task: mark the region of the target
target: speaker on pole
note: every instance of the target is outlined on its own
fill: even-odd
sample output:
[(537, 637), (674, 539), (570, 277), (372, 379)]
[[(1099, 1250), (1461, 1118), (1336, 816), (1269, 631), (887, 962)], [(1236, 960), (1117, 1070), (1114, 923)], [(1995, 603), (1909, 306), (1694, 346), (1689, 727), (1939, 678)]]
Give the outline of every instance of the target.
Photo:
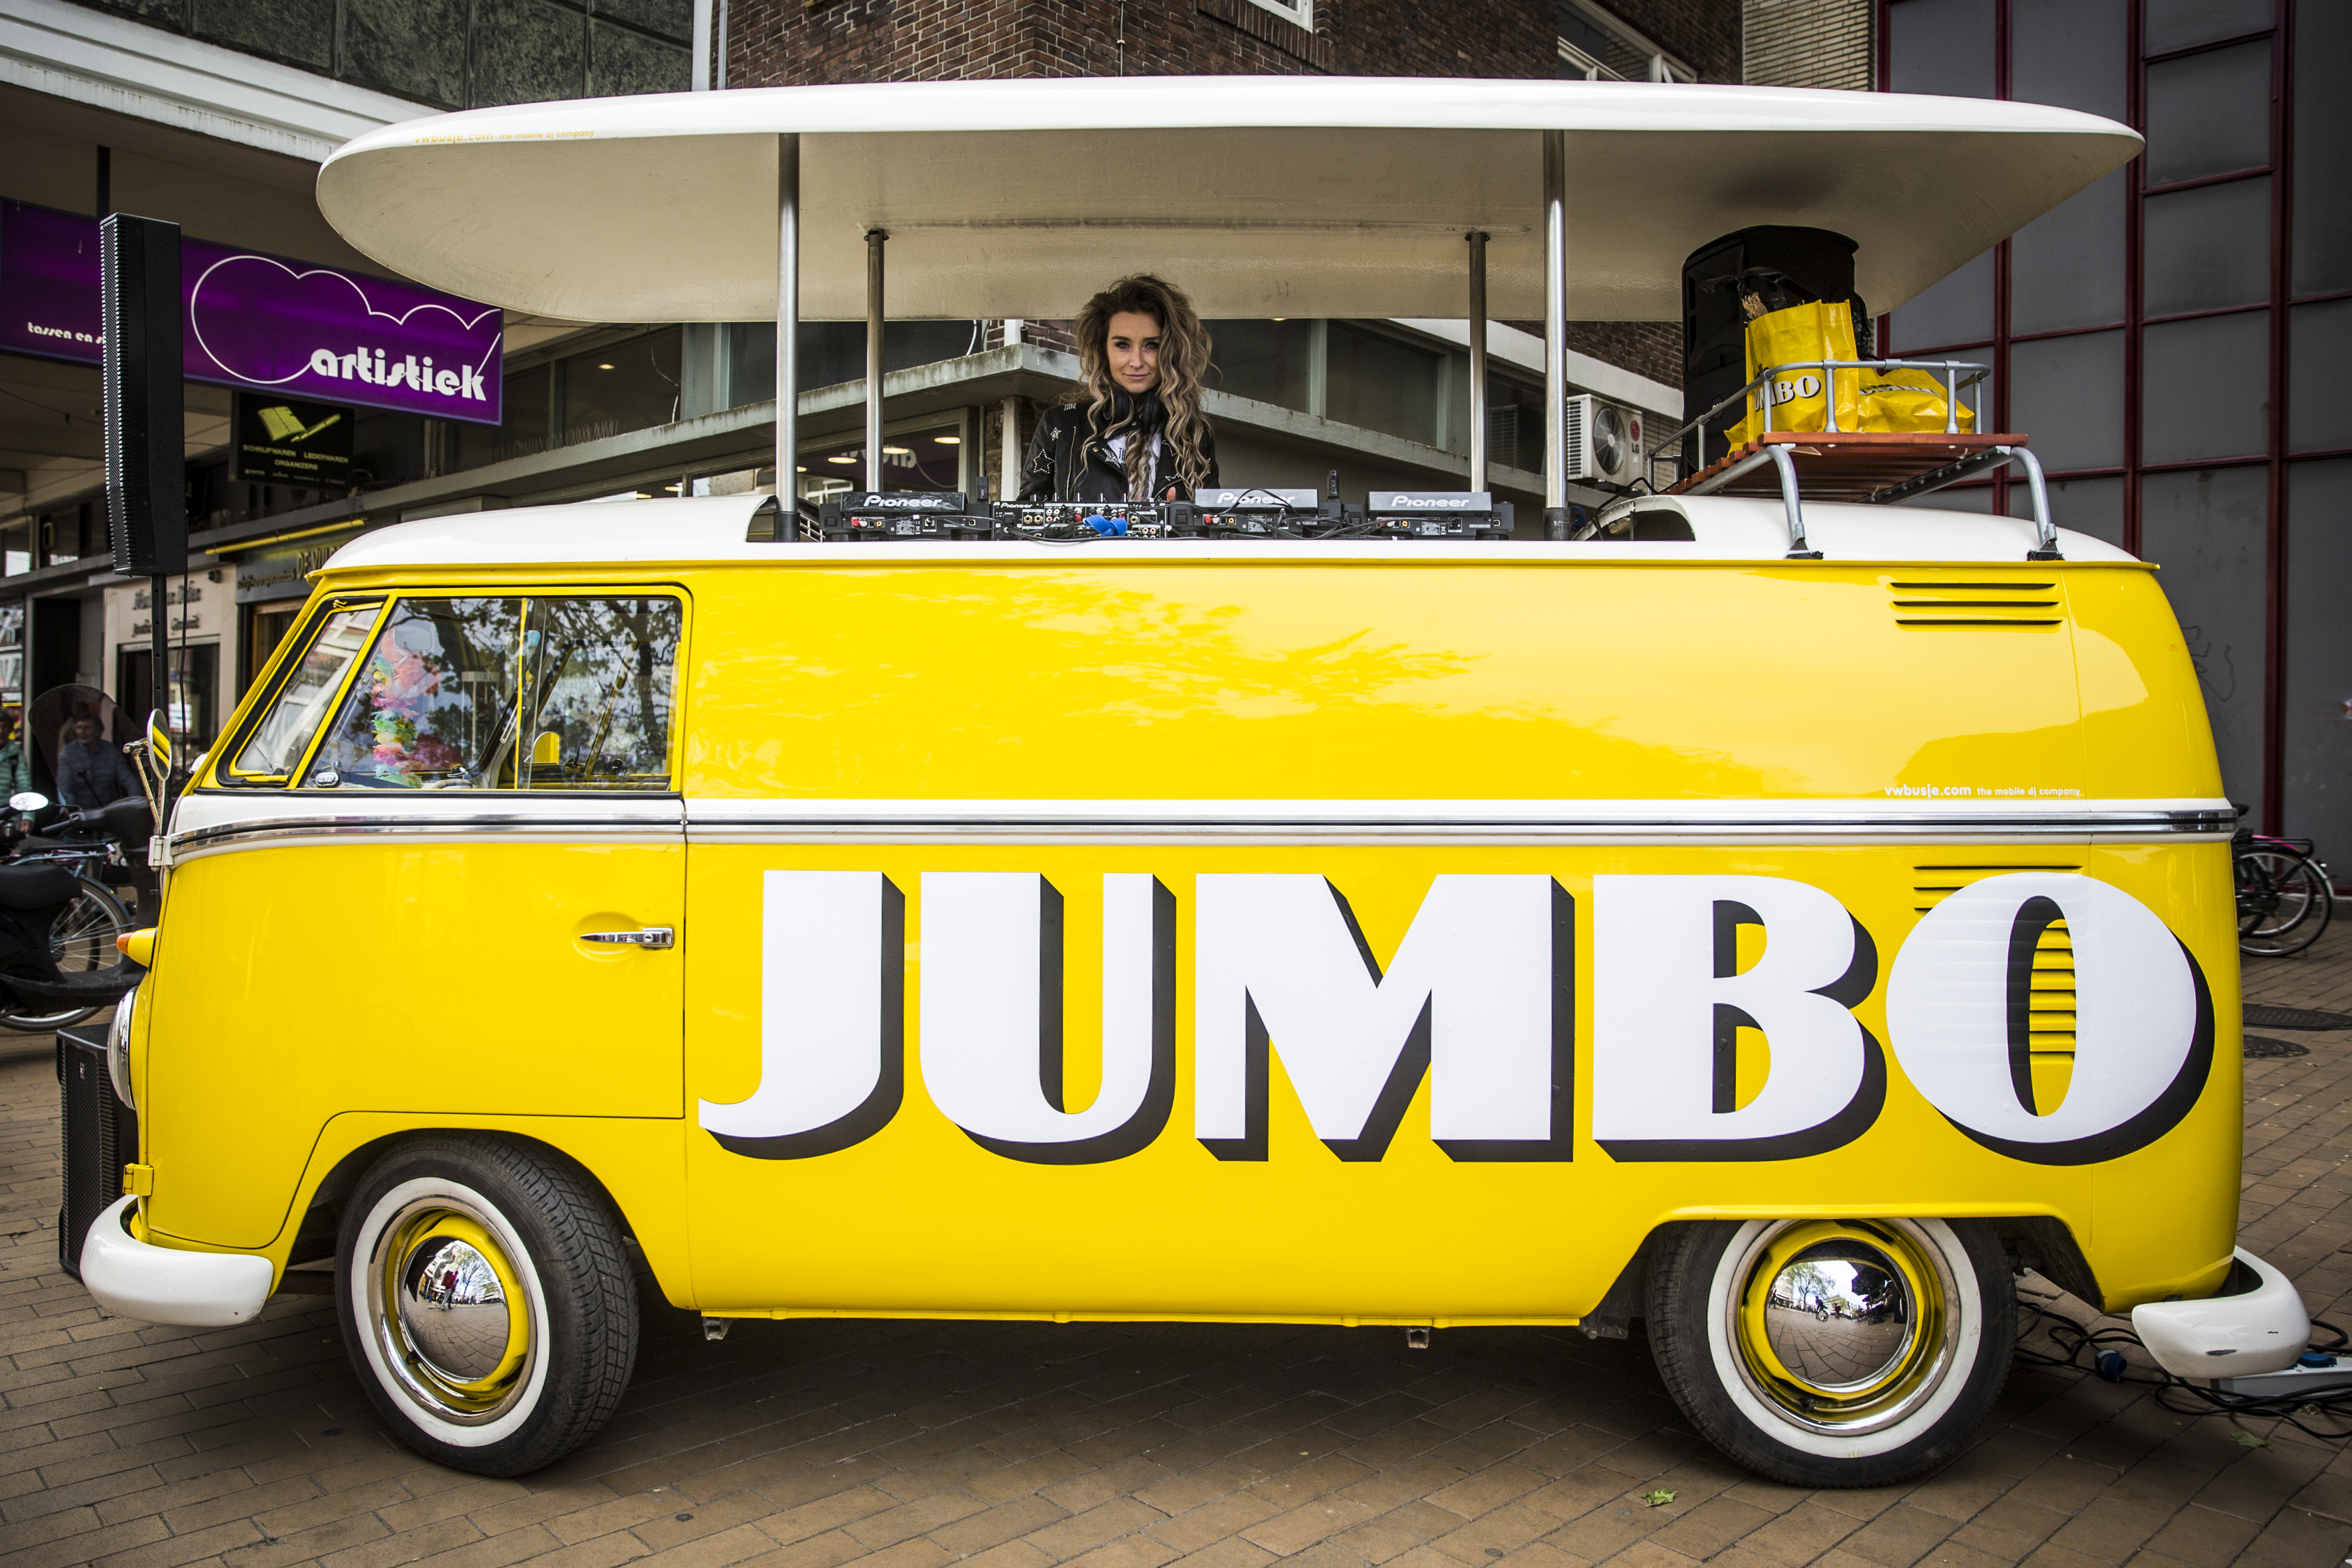
[[(187, 522), (184, 505), (182, 310), (179, 227), (173, 223), (118, 214), (101, 223), (101, 265), (103, 302), (103, 387), (105, 479), (115, 571), (132, 576), (180, 575), (187, 569)], [(160, 626), (168, 618), (159, 603), (156, 618)]]
[(156, 711), (149, 714), (148, 731), (162, 731), (168, 742), (160, 756), (166, 817), (157, 827), (168, 832), (169, 802), (180, 781), (169, 738), (173, 684), (169, 645), (173, 612), (171, 579), (186, 574), (188, 549), (184, 488), (182, 300), (179, 227), (170, 222), (117, 214), (101, 220), (102, 350), (105, 478), (110, 535), (116, 572), (150, 580), (151, 670)]

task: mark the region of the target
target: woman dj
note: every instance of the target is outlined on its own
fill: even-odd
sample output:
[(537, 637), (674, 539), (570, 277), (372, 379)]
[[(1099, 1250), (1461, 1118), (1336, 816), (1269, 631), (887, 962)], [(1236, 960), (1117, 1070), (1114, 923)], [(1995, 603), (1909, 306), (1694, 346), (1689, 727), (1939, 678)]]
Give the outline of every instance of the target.
[(1018, 498), (1021, 501), (1144, 502), (1186, 498), (1192, 489), (1218, 484), (1213, 430), (1201, 412), (1203, 378), (1210, 361), (1210, 340), (1188, 299), (1177, 288), (1148, 274), (1121, 279), (1088, 300), (1075, 322), (1083, 381), (1066, 404), (1045, 414), (1027, 450)]

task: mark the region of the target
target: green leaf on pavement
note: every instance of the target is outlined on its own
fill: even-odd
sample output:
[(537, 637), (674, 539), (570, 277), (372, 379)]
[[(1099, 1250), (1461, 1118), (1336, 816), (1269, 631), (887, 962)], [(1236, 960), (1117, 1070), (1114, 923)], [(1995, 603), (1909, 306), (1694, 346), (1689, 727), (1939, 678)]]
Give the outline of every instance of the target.
[(1642, 1494), (1643, 1500), (1649, 1506), (1654, 1508), (1664, 1506), (1673, 1502), (1676, 1496), (1675, 1491), (1669, 1489), (1657, 1489)]
[(2271, 1446), (2267, 1440), (2250, 1432), (2240, 1430), (2233, 1433), (2232, 1440), (2241, 1446), (2251, 1448), (2265, 1448)]

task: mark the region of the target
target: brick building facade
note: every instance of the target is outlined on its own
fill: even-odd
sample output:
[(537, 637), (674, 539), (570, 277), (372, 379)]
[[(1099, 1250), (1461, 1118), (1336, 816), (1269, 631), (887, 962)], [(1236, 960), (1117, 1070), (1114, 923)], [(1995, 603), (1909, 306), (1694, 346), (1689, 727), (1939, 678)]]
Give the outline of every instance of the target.
[[(1564, 5), (1557, 0), (1458, 0), (1438, 6), (1397, 0), (730, 0), (723, 82), (731, 87), (864, 81), (1187, 74), (1333, 74), (1554, 79), (1581, 73), (1561, 46), (1570, 36), (1596, 28), (1621, 33), (1608, 41), (1618, 51), (1647, 42), (1674, 60), (1675, 77), (1714, 82), (1740, 81), (1741, 0), (1618, 0), (1609, 7)], [(1669, 385), (1680, 384), (1680, 326), (1674, 322), (1571, 322), (1569, 347)], [(1058, 323), (1033, 323), (1033, 341), (1058, 342)], [(1312, 26), (1280, 12), (1297, 4)], [(1539, 323), (1514, 323), (1539, 335)]]

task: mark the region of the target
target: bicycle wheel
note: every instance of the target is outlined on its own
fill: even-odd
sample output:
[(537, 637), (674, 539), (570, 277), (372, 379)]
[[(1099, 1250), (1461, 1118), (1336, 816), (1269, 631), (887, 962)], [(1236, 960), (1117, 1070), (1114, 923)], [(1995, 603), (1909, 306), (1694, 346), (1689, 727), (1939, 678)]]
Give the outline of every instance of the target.
[(2247, 954), (2281, 957), (2303, 950), (2317, 939), (2332, 918), (2333, 893), (2325, 876), (2310, 859), (2291, 850), (2260, 845), (2241, 850), (2236, 857), (2241, 948)]
[[(121, 961), (114, 939), (131, 929), (127, 914), (111, 893), (98, 883), (77, 877), (77, 896), (52, 922), (50, 952), (59, 973), (69, 975), (107, 968)], [(37, 1012), (32, 1007), (0, 1005), (0, 1028), (26, 1033), (47, 1033), (88, 1019), (103, 1009), (98, 1006)]]

